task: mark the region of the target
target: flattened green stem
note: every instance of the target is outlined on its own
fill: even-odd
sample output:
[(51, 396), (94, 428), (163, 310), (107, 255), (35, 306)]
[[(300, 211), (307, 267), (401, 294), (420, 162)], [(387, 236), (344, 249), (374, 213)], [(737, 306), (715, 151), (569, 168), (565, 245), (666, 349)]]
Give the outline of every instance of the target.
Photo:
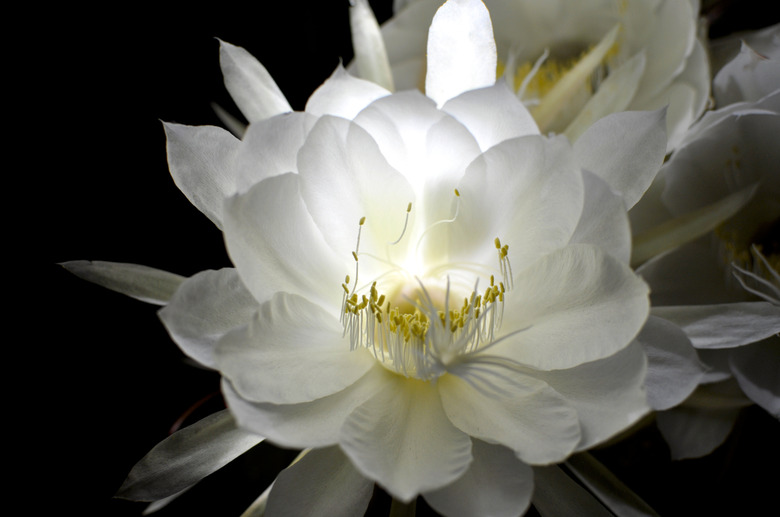
[(692, 212), (665, 222), (635, 237), (633, 243), (631, 263), (632, 267), (637, 267), (653, 257), (692, 241), (701, 236), (713, 230), (720, 224), (733, 216), (748, 203), (759, 185), (753, 184), (714, 203)]

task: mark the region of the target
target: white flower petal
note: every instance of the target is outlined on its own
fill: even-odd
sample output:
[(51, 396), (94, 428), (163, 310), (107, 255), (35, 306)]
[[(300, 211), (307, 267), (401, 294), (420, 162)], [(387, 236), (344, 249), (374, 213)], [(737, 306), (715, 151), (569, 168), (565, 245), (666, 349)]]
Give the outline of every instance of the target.
[(643, 346), (648, 358), (648, 372), (646, 380), (648, 401), (653, 410), (664, 410), (676, 406), (688, 397), (703, 379), (704, 369), (690, 340), (679, 327), (664, 319), (651, 315), (636, 340)]
[(440, 106), (450, 99), (468, 90), (493, 85), (496, 80), (496, 49), (489, 12), (480, 0), (450, 0), (439, 8), (431, 23), (427, 45), (427, 69), (425, 89), (426, 95), (435, 101)]
[(300, 196), (298, 175), (289, 173), (266, 179), (244, 194), (235, 196), (227, 201), (225, 209), (225, 238), (228, 251), (245, 285), (259, 302), (266, 302), (275, 292), (284, 291), (301, 295), (333, 308), (339, 307), (343, 293), (339, 284), (343, 279), (348, 262), (335, 257), (320, 233)]
[(282, 471), (275, 480), (269, 495), (265, 515), (269, 517), (332, 516), (364, 515), (373, 491), (373, 482), (361, 475), (337, 447), (310, 450), (301, 459)]
[(351, 3), (349, 14), (353, 48), (355, 55), (355, 63), (360, 76), (373, 82), (390, 91), (394, 90), (392, 74), (385, 47), (377, 20), (367, 0), (356, 0)]
[(173, 434), (158, 444), (134, 466), (118, 493), (118, 497), (144, 501), (155, 501), (181, 492), (222, 467), (257, 444), (263, 441), (263, 437), (238, 428), (227, 409), (213, 414)]
[[(366, 218), (360, 248), (384, 256), (387, 243), (395, 240), (403, 227), (408, 203), (415, 200), (414, 193), (405, 178), (388, 164), (371, 136), (357, 124), (337, 117), (326, 116), (319, 119), (298, 155), (298, 165), (301, 182), (301, 195), (312, 218), (331, 247), (347, 259), (351, 259), (351, 252), (355, 249), (359, 223), (362, 217)], [(366, 267), (371, 267), (371, 261), (366, 261)]]
[(472, 459), (470, 437), (452, 425), (443, 411), (437, 389), (429, 383), (389, 374), (392, 378), (389, 386), (376, 394), (356, 409), (343, 425), (340, 446), (360, 471), (368, 477), (375, 480), (397, 499), (406, 502), (418, 494), (439, 488), (452, 482), (464, 473)]
[(505, 81), (499, 81), (491, 86), (467, 91), (447, 101), (441, 109), (453, 116), (467, 127), (477, 139), (481, 149), (485, 150), (504, 140), (521, 136), (540, 134), (536, 123), (528, 110), (511, 90)]
[(167, 142), (167, 155), (170, 171), (175, 183), (193, 205), (210, 218), (218, 228), (222, 229), (222, 208), (224, 199), (233, 193), (235, 188), (235, 179), (232, 172), (233, 161), (241, 142), (228, 132), (218, 127), (208, 126), (195, 127), (169, 123), (164, 123)]
[(297, 154), (317, 118), (307, 113), (294, 112), (284, 114), (253, 123), (247, 128), (235, 158), (235, 173), (236, 179), (235, 192), (243, 193), (264, 179), (288, 172), (297, 172)]
[(294, 448), (323, 447), (338, 443), (341, 427), (354, 409), (376, 393), (388, 386), (387, 371), (381, 366), (377, 365), (363, 376), (345, 389), (314, 401), (295, 404), (280, 404), (253, 402), (242, 398), (228, 381), (223, 379), (222, 391), (231, 410), (240, 426), (267, 437), (268, 440), (283, 447)]
[(340, 64), (329, 78), (316, 90), (312, 94), (307, 101), (305, 109), (306, 113), (319, 116), (326, 115), (333, 115), (353, 120), (359, 112), (375, 100), (390, 94), (388, 90), (372, 82), (354, 77), (345, 70)]
[(516, 458), (512, 451), (499, 445), (488, 444), (479, 440), (472, 440), (473, 460), (465, 474), (452, 483), (440, 489), (425, 493), (424, 497), (427, 503), (440, 514), (450, 517), (514, 517), (523, 513), (530, 503), (531, 495), (533, 491), (533, 471), (531, 467)]
[(495, 248), (493, 243), (496, 237), (509, 246), (509, 257), (516, 272), (543, 255), (566, 244), (577, 225), (582, 209), (584, 196), (581, 175), (565, 137), (548, 139), (538, 136), (527, 136), (504, 141), (491, 148), (469, 165), (463, 180), (458, 186), (461, 204), (458, 216), (453, 223), (441, 229), (450, 233), (449, 252), (455, 261), (480, 261), (490, 264), (495, 260)]
[(248, 324), (260, 306), (248, 291), (239, 278), (235, 269), (223, 269), (218, 271), (203, 271), (186, 280), (173, 296), (169, 304), (160, 311), (159, 315), (172, 338), (185, 353), (206, 367), (215, 368), (214, 350), (219, 339), (232, 329)]
[(242, 113), (250, 123), (262, 120), (283, 113), (293, 110), (265, 67), (243, 48), (225, 42), (220, 40), (220, 64), (226, 88)]
[(719, 71), (713, 80), (713, 93), (718, 107), (738, 102), (749, 101), (757, 101), (777, 88), (780, 83), (780, 59), (770, 59), (757, 53), (743, 41), (739, 54)]
[(184, 281), (186, 277), (145, 266), (133, 264), (99, 261), (78, 260), (61, 263), (63, 267), (80, 278), (144, 302), (159, 305), (167, 304), (177, 289)]
[(510, 447), (520, 459), (529, 464), (548, 464), (561, 461), (571, 453), (579, 442), (581, 435), (576, 411), (564, 398), (543, 381), (521, 372), (509, 370), (488, 362), (477, 359), (463, 363), (452, 369), (452, 373), (439, 378), (438, 385), (444, 410), (451, 421), (460, 429), (474, 437)]
[(373, 357), (365, 350), (350, 351), (349, 340), (343, 336), (343, 330), (337, 318), (302, 297), (278, 292), (272, 299), (262, 305), (250, 325), (227, 334), (218, 344), (215, 355), (220, 370), (230, 381), (241, 396), (253, 401), (288, 404), (311, 401), (334, 393), (351, 385), (366, 373), (374, 363)]
[(701, 457), (710, 453), (724, 442), (731, 430), (739, 413), (740, 409), (720, 409), (692, 408), (681, 406), (657, 413), (656, 418), (658, 427), (670, 448), (672, 459), (676, 460)]
[(638, 333), (649, 313), (648, 288), (627, 266), (596, 248), (586, 245), (572, 245), (545, 256), (516, 276), (513, 289), (506, 295), (502, 333), (519, 332), (494, 348), (493, 353), (507, 356), (521, 363), (543, 370), (570, 368), (589, 361), (607, 357), (626, 347)]
[(583, 170), (584, 200), (584, 207), (577, 226), (570, 240), (572, 244), (577, 243), (594, 244), (624, 263), (628, 263), (632, 253), (631, 240), (631, 231), (625, 206), (622, 197), (612, 190), (606, 182), (594, 174)]
[(631, 208), (648, 188), (662, 165), (666, 151), (665, 108), (651, 112), (624, 112), (612, 114), (601, 119), (588, 128), (574, 144), (574, 151), (581, 166), (603, 178), (613, 189), (622, 194), (627, 208)]
[(580, 423), (581, 435), (576, 451), (581, 451), (603, 442), (629, 427), (649, 412), (649, 408), (647, 403), (644, 383), (647, 370), (647, 361), (641, 347), (633, 344), (611, 356), (601, 360), (593, 361), (570, 369), (531, 373), (536, 377), (544, 381), (565, 399), (567, 403), (575, 409)]
[(729, 355), (731, 369), (740, 386), (748, 397), (775, 417), (780, 419), (780, 339), (776, 336), (761, 342), (737, 348), (731, 351)]
[(709, 349), (731, 348), (759, 341), (780, 332), (780, 308), (767, 302), (742, 302), (726, 304), (671, 306), (654, 307), (652, 311), (654, 315), (668, 320), (681, 327), (696, 348)]

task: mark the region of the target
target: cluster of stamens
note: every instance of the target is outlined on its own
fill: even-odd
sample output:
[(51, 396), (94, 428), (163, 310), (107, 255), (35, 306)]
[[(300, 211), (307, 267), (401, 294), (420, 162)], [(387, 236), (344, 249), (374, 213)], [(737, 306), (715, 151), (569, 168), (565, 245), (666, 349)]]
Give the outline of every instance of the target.
[[(494, 276), (490, 275), (490, 285), (480, 292), (476, 284), (468, 297), (464, 297), (461, 304), (450, 308), (451, 289), (449, 276), (446, 282), (446, 289), (436, 288), (437, 302), (433, 301), (432, 292), (419, 278), (412, 279), (404, 274), (403, 281), (385, 284), (397, 298), (398, 290), (413, 293), (392, 301), (380, 289), (376, 280), (362, 289), (358, 288), (359, 232), (358, 244), (353, 252), (356, 268), (354, 283), (348, 274), (342, 286), (343, 292), (341, 319), (345, 336), (349, 337), (351, 349), (366, 348), (384, 365), (402, 375), (424, 379), (432, 378), (440, 374), (447, 358), (475, 351), (484, 344), (492, 342), (503, 318), (503, 305), (507, 286), (511, 287), (511, 267), (508, 257), (508, 245), (502, 245), (499, 239), (495, 239), (500, 273), (504, 281), (496, 282)], [(411, 290), (408, 285), (415, 281), (417, 285)], [(360, 222), (361, 230), (365, 221), (363, 217)]]

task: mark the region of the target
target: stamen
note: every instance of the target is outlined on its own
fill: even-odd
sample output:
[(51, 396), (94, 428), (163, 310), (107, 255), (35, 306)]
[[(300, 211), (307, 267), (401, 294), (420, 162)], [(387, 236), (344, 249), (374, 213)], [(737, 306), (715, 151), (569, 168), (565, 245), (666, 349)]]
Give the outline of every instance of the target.
[(407, 207), (405, 220), (403, 228), (400, 236), (394, 241), (388, 244), (392, 246), (398, 244), (404, 236), (407, 229), (409, 219), (409, 215), (411, 211), (412, 207), (412, 203), (410, 202), (409, 202)]
[(415, 253), (419, 255), (419, 249), (424, 238), (433, 228), (442, 224), (450, 223), (454, 222), (457, 218), (459, 214), (460, 206), (460, 193), (457, 187), (454, 191), (456, 198), (456, 205), (455, 214), (449, 219), (444, 219), (437, 221), (433, 223), (424, 230), (421, 234), (419, 238), (415, 249)]
[[(526, 92), (527, 87), (544, 63), (549, 56), (550, 55), (549, 48), (545, 48), (543, 54), (537, 59), (532, 68), (529, 72), (524, 78), (520, 86), (517, 91), (518, 98), (522, 99)], [(535, 99), (534, 104), (538, 104), (540, 99)]]

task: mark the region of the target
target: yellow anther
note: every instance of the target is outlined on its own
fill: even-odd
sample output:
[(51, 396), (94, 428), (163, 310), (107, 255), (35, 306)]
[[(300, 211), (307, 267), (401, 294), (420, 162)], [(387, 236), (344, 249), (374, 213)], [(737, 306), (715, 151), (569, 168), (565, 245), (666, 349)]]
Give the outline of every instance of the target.
[(407, 213), (411, 212), (412, 207), (412, 203), (410, 202), (409, 201), (407, 208)]
[(458, 188), (454, 189), (454, 192), (457, 197), (460, 197), (460, 193), (458, 189), (456, 189)]
[(358, 256), (356, 252), (354, 250), (352, 253), (353, 257), (356, 262), (358, 261)]
[(347, 295), (351, 292), (346, 284), (342, 284), (342, 286), (344, 290)]
[(360, 220), (359, 223), (360, 226), (364, 225), (366, 218), (364, 215)]
[(494, 241), (496, 249), (501, 249), (501, 243), (499, 238), (497, 236)]
[[(380, 295), (377, 301), (377, 305), (381, 307), (384, 303), (385, 299), (385, 295), (383, 294), (381, 295)], [(388, 305), (388, 311), (389, 309), (389, 303)]]

